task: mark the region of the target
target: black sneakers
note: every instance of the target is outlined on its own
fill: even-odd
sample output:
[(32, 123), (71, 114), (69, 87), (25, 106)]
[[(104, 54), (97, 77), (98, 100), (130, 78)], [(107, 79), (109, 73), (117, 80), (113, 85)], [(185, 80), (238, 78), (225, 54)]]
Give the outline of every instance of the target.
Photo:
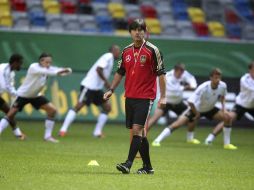
[(123, 174), (129, 174), (130, 172), (130, 168), (127, 163), (121, 163), (116, 165), (117, 170), (121, 171)]
[(143, 167), (137, 170), (137, 174), (154, 174), (154, 172), (153, 168)]

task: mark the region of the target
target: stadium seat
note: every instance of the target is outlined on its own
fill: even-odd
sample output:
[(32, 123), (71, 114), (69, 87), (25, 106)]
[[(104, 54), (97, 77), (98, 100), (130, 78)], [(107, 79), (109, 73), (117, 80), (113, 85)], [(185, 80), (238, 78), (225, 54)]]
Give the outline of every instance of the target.
[(30, 12), (29, 15), (30, 22), (32, 26), (45, 27), (46, 27), (46, 20), (45, 15), (43, 11), (32, 11), (34, 12)]
[(155, 8), (153, 6), (149, 5), (141, 5), (140, 8), (140, 10), (144, 18), (157, 18), (157, 12)]
[(103, 3), (92, 3), (92, 5), (94, 12), (96, 16), (110, 16), (109, 12), (108, 11), (107, 4)]
[(216, 21), (223, 22), (224, 20), (223, 13), (224, 15), (224, 8), (222, 4), (219, 0), (205, 0), (207, 1), (203, 1), (202, 6), (203, 11), (205, 12), (207, 22), (208, 21)]
[(125, 4), (125, 9), (128, 20), (129, 19), (141, 18), (141, 15), (139, 7), (137, 5), (127, 4), (126, 6)]
[(61, 15), (57, 14), (47, 14), (46, 17), (47, 25), (47, 29), (50, 31), (63, 31), (63, 23)]
[(118, 30), (127, 30), (128, 28), (128, 21), (125, 19), (113, 19), (115, 29)]
[(192, 23), (189, 21), (177, 21), (175, 22), (176, 26), (177, 30), (178, 28), (179, 34), (181, 37), (190, 38), (196, 37), (196, 35), (194, 31), (193, 30)]
[(72, 14), (76, 13), (76, 10), (77, 8), (75, 3), (70, 1), (62, 1), (61, 4), (62, 13), (65, 14)]
[(13, 19), (14, 25), (13, 23), (13, 28), (21, 30), (27, 30), (25, 31), (29, 30), (30, 24), (30, 22), (28, 16), (26, 12), (19, 12), (13, 11), (12, 13)]
[(97, 24), (99, 27), (99, 31), (105, 33), (110, 33), (114, 32), (113, 22), (111, 17), (107, 16), (97, 16), (96, 19)]
[(176, 22), (173, 20), (162, 20), (161, 25), (162, 29), (162, 33), (163, 35), (174, 36), (179, 36), (179, 31), (176, 26)]
[(108, 10), (110, 13), (113, 19), (114, 18), (119, 18), (117, 19), (125, 18), (125, 11), (123, 5), (120, 3), (112, 3), (112, 2), (108, 4)]
[(245, 24), (243, 27), (242, 35), (244, 39), (249, 40), (254, 40), (254, 25), (252, 24)]
[(83, 2), (79, 2), (78, 7), (78, 13), (83, 14), (88, 14), (89, 15), (93, 14), (93, 8), (91, 4)]
[(202, 23), (205, 22), (205, 16), (203, 10), (199, 8), (194, 7), (190, 7), (189, 9), (188, 7), (188, 13), (190, 18), (192, 22), (198, 23)]
[(160, 21), (158, 19), (152, 18), (146, 18), (145, 20), (149, 33), (157, 35), (161, 34), (161, 28)]
[(26, 12), (27, 9), (26, 2), (25, 0), (11, 0), (12, 8), (12, 10), (16, 11), (25, 12)]
[(214, 21), (210, 21), (209, 23), (208, 21), (208, 26), (211, 36), (216, 37), (225, 37), (225, 31), (224, 27), (220, 22)]
[(39, 0), (26, 0), (27, 6), (27, 10), (28, 8), (29, 12), (39, 12), (44, 11), (42, 6), (42, 2)]
[(226, 9), (225, 12), (225, 17), (226, 23), (233, 24), (239, 23), (240, 19), (239, 18), (235, 12), (236, 11), (234, 11), (230, 9)]
[(9, 28), (13, 26), (13, 22), (11, 13), (9, 12), (11, 11), (8, 11), (4, 10), (6, 11), (1, 11), (0, 14), (0, 25), (1, 29), (2, 27), (7, 28), (5, 27)]
[(202, 4), (202, 2), (205, 2), (201, 0), (185, 0), (185, 1), (189, 7), (194, 7), (201, 8)]
[(98, 32), (98, 28), (95, 17), (94, 15), (80, 15), (78, 19), (79, 19), (80, 25), (80, 27), (81, 31), (86, 32)]
[(192, 23), (194, 30), (196, 33), (198, 37), (207, 37), (209, 36), (209, 32), (208, 27), (206, 23)]
[(72, 31), (80, 31), (80, 22), (79, 22), (77, 14), (65, 14), (62, 16), (64, 29), (65, 30), (74, 32)]
[(226, 24), (226, 29), (227, 37), (233, 39), (241, 39), (242, 35), (242, 33), (240, 24)]
[(44, 0), (43, 3), (43, 7), (46, 12), (46, 14), (59, 14), (61, 12), (60, 7), (60, 5), (58, 1), (50, 0)]
[(178, 20), (187, 21), (189, 19), (187, 11), (187, 6), (185, 2), (183, 1), (172, 1), (171, 5), (172, 7), (172, 11), (175, 19)]
[(7, 13), (5, 12), (10, 12), (10, 4), (8, 0), (0, 0), (0, 12), (5, 13), (3, 12)]

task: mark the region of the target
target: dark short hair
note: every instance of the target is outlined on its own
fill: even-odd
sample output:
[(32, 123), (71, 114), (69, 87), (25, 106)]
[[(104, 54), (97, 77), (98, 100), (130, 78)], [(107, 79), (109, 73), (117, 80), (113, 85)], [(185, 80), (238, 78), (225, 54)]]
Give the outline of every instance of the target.
[(43, 52), (39, 57), (39, 61), (44, 58), (47, 57), (52, 57), (52, 55), (48, 53)]
[(179, 62), (180, 63), (177, 63), (174, 67), (175, 70), (185, 70), (185, 65), (184, 64)]
[(14, 55), (13, 53), (9, 59), (9, 64), (14, 64), (12, 63), (17, 62), (22, 63), (23, 59), (23, 56), (19, 54), (15, 53)]
[(215, 76), (213, 75), (217, 75), (221, 76), (222, 75), (222, 71), (218, 68), (216, 68), (212, 69), (212, 71), (210, 73), (210, 77)]
[(118, 45), (114, 44), (113, 44), (109, 47), (108, 51), (111, 52), (112, 52), (114, 48), (118, 47)]
[(251, 70), (254, 66), (254, 61), (248, 65), (248, 69)]
[(131, 31), (132, 30), (140, 29), (146, 31), (146, 25), (144, 20), (142, 19), (137, 19), (133, 20), (129, 25), (129, 29), (128, 27), (129, 31), (130, 33)]

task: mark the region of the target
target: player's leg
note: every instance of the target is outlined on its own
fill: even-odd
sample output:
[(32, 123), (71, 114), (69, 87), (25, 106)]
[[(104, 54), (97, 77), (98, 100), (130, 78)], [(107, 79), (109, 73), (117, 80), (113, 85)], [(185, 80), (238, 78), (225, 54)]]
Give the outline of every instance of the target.
[(5, 117), (1, 119), (0, 124), (0, 135), (3, 131), (3, 130), (7, 128), (8, 126), (9, 124), (10, 126), (10, 121), (14, 120), (14, 118), (17, 112), (18, 112), (18, 108), (14, 107), (13, 107), (11, 108), (10, 109), (8, 113), (7, 113)]
[(221, 110), (217, 112), (213, 117), (214, 120), (222, 122), (222, 120), (224, 124), (223, 129), (224, 146), (224, 149), (235, 150), (237, 149), (237, 147), (230, 143), (230, 138), (232, 129), (231, 124), (231, 118), (227, 112), (225, 113)]
[(160, 108), (156, 108), (154, 113), (148, 120), (148, 124), (146, 128), (147, 133), (152, 127), (164, 113), (163, 109)]
[(194, 117), (194, 115), (188, 107), (183, 113), (182, 115), (178, 117), (176, 121), (174, 122), (169, 126), (164, 129), (157, 138), (153, 141), (152, 146), (160, 146), (160, 142), (166, 138), (167, 137), (171, 135), (174, 130), (182, 126), (183, 125), (187, 124), (188, 122), (192, 122)]
[(198, 139), (194, 138), (194, 133), (195, 127), (197, 123), (197, 121), (191, 121), (193, 122), (188, 122), (187, 124), (188, 128), (187, 135), (186, 134), (187, 143), (194, 144), (200, 144), (200, 141)]
[(84, 102), (78, 102), (73, 109), (71, 109), (68, 111), (63, 123), (59, 131), (58, 135), (61, 137), (67, 136), (66, 135), (66, 134), (68, 130), (68, 129), (75, 119), (77, 114), (79, 111), (85, 104)]
[(109, 100), (106, 100), (106, 102), (103, 98), (103, 94), (105, 94), (101, 91), (100, 91), (95, 94), (95, 95), (93, 103), (97, 105), (101, 105), (102, 109), (102, 110), (97, 119), (97, 120), (93, 133), (94, 137), (104, 138), (104, 134), (102, 132), (103, 128), (105, 125), (108, 119), (108, 115), (111, 110), (111, 104)]
[[(14, 136), (21, 140), (24, 140), (26, 138), (25, 134), (22, 133), (19, 127), (16, 126), (16, 122), (15, 119), (13, 120), (9, 120), (9, 123), (12, 129)], [(4, 101), (5, 102), (0, 103), (1, 107), (0, 108), (6, 115), (10, 110), (10, 108), (8, 104)], [(1, 96), (0, 98), (1, 100)]]
[(44, 97), (38, 97), (36, 103), (32, 101), (32, 105), (37, 109), (41, 109), (45, 111), (47, 115), (47, 117), (45, 121), (45, 127), (44, 140), (49, 142), (58, 143), (59, 141), (52, 136), (53, 129), (55, 124), (55, 116), (57, 111), (56, 110), (55, 106)]
[[(15, 101), (10, 109), (7, 113), (5, 117), (1, 119), (0, 124), (0, 135), (4, 129), (8, 127), (9, 124), (10, 126), (11, 121), (12, 121), (16, 120), (14, 119), (16, 114), (23, 109), (24, 105), (26, 105), (28, 103), (26, 99), (18, 97)], [(21, 140), (23, 140), (25, 137), (26, 136), (21, 136)], [(17, 131), (18, 134), (21, 131)]]
[(89, 91), (88, 89), (82, 86), (80, 88), (80, 92), (79, 96), (78, 101), (75, 106), (75, 107), (69, 110), (60, 129), (58, 134), (60, 137), (64, 137), (65, 136), (67, 132), (69, 127), (75, 119), (77, 114), (82, 108), (86, 103), (84, 100), (84, 99), (88, 100), (87, 94), (88, 96)]

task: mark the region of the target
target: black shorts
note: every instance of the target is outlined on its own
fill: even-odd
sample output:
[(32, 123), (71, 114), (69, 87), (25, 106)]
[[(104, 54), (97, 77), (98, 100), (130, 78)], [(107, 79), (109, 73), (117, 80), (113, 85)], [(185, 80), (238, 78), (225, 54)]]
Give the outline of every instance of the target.
[(41, 106), (46, 104), (50, 102), (49, 101), (46, 97), (42, 96), (37, 97), (33, 98), (17, 97), (17, 98), (13, 104), (12, 107), (18, 108), (19, 111), (22, 111), (23, 107), (27, 104), (30, 103), (34, 108), (38, 110)]
[(178, 116), (182, 114), (188, 107), (185, 103), (184, 105), (184, 102), (180, 102), (179, 104), (173, 104), (167, 103), (165, 108), (162, 109), (165, 115), (166, 114), (168, 113), (168, 111), (172, 111), (178, 115)]
[(250, 114), (250, 116), (251, 114), (253, 118), (254, 116), (254, 108), (252, 109), (245, 108), (241, 106), (236, 104), (233, 109), (232, 111), (236, 113), (237, 115), (237, 120), (240, 120), (242, 117), (246, 112)]
[(153, 103), (153, 101), (149, 99), (142, 99), (126, 98), (125, 103), (126, 121), (126, 128), (132, 129), (133, 124), (136, 124), (141, 126), (144, 127), (151, 110)]
[(84, 102), (88, 107), (92, 103), (98, 106), (98, 105), (102, 105), (105, 101), (103, 98), (104, 92), (101, 90), (90, 90), (87, 88), (83, 86), (81, 86), (80, 89), (79, 102)]
[[(209, 111), (205, 112), (200, 112), (200, 117), (206, 117), (207, 119), (212, 120), (214, 116), (219, 110), (219, 108), (215, 107)], [(195, 115), (194, 114), (190, 108), (189, 107), (186, 111), (186, 113), (184, 115), (188, 118), (190, 122), (192, 122)]]
[(0, 108), (2, 108), (4, 104), (6, 104), (5, 100), (1, 97), (0, 98)]

